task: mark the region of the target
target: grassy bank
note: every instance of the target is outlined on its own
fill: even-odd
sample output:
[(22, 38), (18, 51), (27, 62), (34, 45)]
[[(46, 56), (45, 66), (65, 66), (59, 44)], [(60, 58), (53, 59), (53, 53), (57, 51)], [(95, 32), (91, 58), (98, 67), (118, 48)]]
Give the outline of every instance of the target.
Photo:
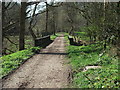
[(6, 55), (0, 58), (0, 63), (1, 61), (0, 66), (2, 66), (2, 70), (0, 70), (0, 77), (2, 77), (6, 75), (10, 72), (15, 69), (23, 62), (28, 59), (40, 50), (40, 48), (38, 47), (32, 47), (32, 48), (20, 51), (17, 52), (9, 55)]
[(57, 33), (55, 35), (51, 35), (50, 38), (52, 40), (53, 40), (61, 34)]
[[(20, 51), (18, 50), (18, 46), (19, 46), (19, 36), (8, 36), (9, 40), (5, 38), (4, 37), (3, 48), (7, 48), (5, 52), (6, 52), (6, 54), (10, 54), (15, 52)], [(34, 44), (34, 41), (32, 40), (32, 37), (30, 35), (25, 35), (25, 48), (28, 49), (34, 46), (33, 44)], [(10, 42), (10, 41), (12, 41)], [(11, 43), (12, 42), (12, 43)]]
[[(107, 49), (104, 53), (103, 50), (103, 48), (98, 44), (90, 44), (92, 45), (82, 46), (67, 46), (68, 58), (70, 59), (70, 63), (72, 67), (73, 71), (73, 76), (72, 87), (85, 88), (116, 88), (120, 87), (120, 83), (118, 79), (118, 59), (117, 57), (113, 55), (114, 56), (109, 56), (108, 52), (107, 54)], [(84, 72), (83, 73), (83, 69), (87, 66), (101, 66), (101, 68), (94, 69), (90, 69)], [(109, 47), (108, 48), (109, 50)]]
[[(1, 61), (0, 66), (2, 67), (0, 71), (0, 77), (6, 76), (8, 73), (17, 68), (22, 64), (20, 63), (22, 63), (28, 59), (36, 53), (38, 52), (36, 51), (38, 51), (42, 48), (36, 47), (31, 47), (30, 49), (30, 47), (26, 45), (26, 46), (28, 49), (20, 51), (18, 51), (14, 53), (7, 55), (6, 55), (2, 57), (0, 57), (0, 63)], [(60, 35), (58, 34), (54, 35), (51, 35), (50, 39), (51, 37), (51, 40), (53, 40), (58, 36)], [(28, 43), (32, 41), (31, 40), (27, 40)]]
[(53, 35), (50, 36), (51, 40), (55, 40), (54, 39), (62, 34), (66, 35), (68, 33), (58, 32), (60, 33), (55, 33), (57, 34)]
[(58, 36), (56, 35), (51, 35), (50, 38), (52, 40), (53, 40)]

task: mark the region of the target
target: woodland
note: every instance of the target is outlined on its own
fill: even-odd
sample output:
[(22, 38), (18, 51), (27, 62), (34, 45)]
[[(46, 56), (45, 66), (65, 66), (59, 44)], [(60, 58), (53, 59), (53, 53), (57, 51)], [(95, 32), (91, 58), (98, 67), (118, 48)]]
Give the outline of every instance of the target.
[[(19, 66), (22, 62), (37, 53), (38, 54), (40, 49), (44, 47), (36, 47), (36, 40), (41, 38), (48, 37), (51, 39), (51, 42), (55, 42), (53, 41), (63, 33), (67, 46), (66, 47), (67, 57), (70, 61), (70, 65), (72, 66), (72, 80), (70, 87), (77, 88), (119, 88), (120, 86), (119, 70), (120, 50), (120, 2), (56, 2), (53, 0), (50, 2), (1, 2), (2, 8), (2, 43), (1, 41), (2, 47), (2, 57), (0, 57), (1, 61), (2, 61), (1, 65), (3, 69), (0, 72), (0, 77), (4, 77), (6, 75), (15, 68)], [(91, 69), (85, 72), (82, 72), (83, 68), (87, 66), (101, 66), (102, 68), (95, 69)], [(47, 43), (47, 41), (43, 43)]]

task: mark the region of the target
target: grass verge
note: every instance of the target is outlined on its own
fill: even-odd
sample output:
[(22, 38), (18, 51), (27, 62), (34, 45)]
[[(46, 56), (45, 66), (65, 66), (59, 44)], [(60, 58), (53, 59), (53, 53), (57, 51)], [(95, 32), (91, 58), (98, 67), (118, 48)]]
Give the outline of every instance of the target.
[[(98, 44), (90, 44), (92, 45), (84, 46), (67, 46), (68, 58), (70, 59), (70, 63), (72, 67), (73, 71), (73, 76), (72, 87), (83, 88), (118, 88), (120, 87), (120, 83), (118, 77), (118, 60), (120, 59), (115, 56), (108, 56), (110, 55), (106, 52), (101, 51), (103, 50), (101, 46)], [(86, 66), (93, 66), (91, 65), (95, 66), (93, 65), (97, 66), (101, 66), (101, 68), (95, 69), (90, 69), (85, 72), (83, 72), (83, 68)]]
[(58, 36), (56, 35), (51, 35), (50, 38), (52, 40), (53, 40)]
[(21, 66), (21, 63), (28, 59), (40, 50), (40, 47), (32, 47), (32, 48), (20, 51), (17, 52), (9, 55), (6, 55), (0, 58), (0, 63), (1, 61), (0, 65), (2, 68), (2, 70), (0, 70), (0, 78), (7, 75), (9, 73), (13, 70), (17, 68), (17, 66), (18, 68), (20, 64)]
[(52, 40), (53, 40), (57, 37), (61, 35), (61, 33), (56, 33), (55, 35), (51, 35), (50, 38)]

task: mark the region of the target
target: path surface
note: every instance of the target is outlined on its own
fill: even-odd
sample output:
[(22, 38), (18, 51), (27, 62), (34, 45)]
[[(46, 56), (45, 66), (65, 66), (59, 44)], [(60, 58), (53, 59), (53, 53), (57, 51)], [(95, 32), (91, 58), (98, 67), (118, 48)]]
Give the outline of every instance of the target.
[(41, 53), (34, 56), (30, 59), (17, 70), (5, 80), (3, 82), (3, 88), (63, 88), (67, 87), (68, 83), (69, 73), (69, 67), (66, 63), (65, 58), (65, 52), (64, 41), (64, 37), (62, 36), (63, 37), (58, 37), (54, 40), (55, 41), (41, 51)]

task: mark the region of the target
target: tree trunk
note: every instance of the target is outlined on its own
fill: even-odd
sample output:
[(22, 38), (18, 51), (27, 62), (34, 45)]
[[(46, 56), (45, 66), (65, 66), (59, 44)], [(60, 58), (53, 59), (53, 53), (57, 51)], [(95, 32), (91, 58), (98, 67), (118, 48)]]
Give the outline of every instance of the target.
[(56, 21), (55, 13), (55, 9), (53, 7), (53, 33), (55, 36), (56, 32), (56, 24), (55, 19)]
[(20, 27), (19, 40), (19, 50), (24, 50), (25, 48), (25, 37), (24, 39), (25, 35), (25, 24), (26, 10), (26, 2), (21, 2), (21, 6), (20, 19)]
[[(119, 22), (120, 19), (120, 15), (119, 17), (120, 13), (120, 2), (119, 0), (117, 7), (118, 19), (118, 28), (120, 28), (120, 24), (119, 25), (120, 21)], [(120, 38), (119, 33), (120, 35), (120, 29), (118, 31), (118, 36), (117, 45), (120, 49)]]
[[(3, 50), (4, 52), (3, 47), (4, 35), (3, 30), (5, 23), (5, 2), (2, 2), (2, 17), (1, 16), (0, 18), (2, 18), (2, 24), (1, 23), (2, 27), (1, 34), (3, 35), (0, 35), (1, 36), (2, 36), (0, 41), (2, 41), (1, 46), (0, 45), (1, 49), (0, 50), (2, 50), (2, 55), (3, 54), (4, 54)], [(1, 21), (1, 20), (0, 19), (0, 21)], [(0, 53), (1, 53), (1, 52), (0, 52)]]
[(48, 33), (48, 5), (46, 1), (46, 33)]
[[(2, 19), (2, 16), (0, 16), (0, 22), (1, 21), (0, 23), (0, 43), (1, 41), (0, 46), (0, 58), (2, 55), (2, 45), (3, 47), (2, 42), (3, 44), (2, 40), (2, 22), (3, 22)], [(2, 4), (0, 1), (0, 15), (4, 14), (2, 12), (2, 7), (3, 9)]]

